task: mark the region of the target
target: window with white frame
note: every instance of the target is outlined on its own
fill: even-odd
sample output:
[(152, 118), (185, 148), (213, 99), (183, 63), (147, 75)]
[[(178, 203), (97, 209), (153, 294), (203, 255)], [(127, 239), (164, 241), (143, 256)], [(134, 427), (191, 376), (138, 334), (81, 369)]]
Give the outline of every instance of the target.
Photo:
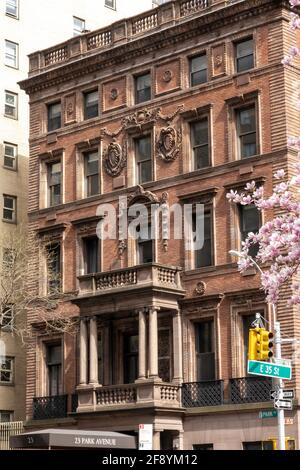
[(207, 116), (198, 121), (191, 122), (190, 126), (191, 136), (192, 158), (192, 169), (195, 170), (205, 168), (211, 165), (210, 150), (209, 125), (209, 121)]
[(99, 194), (99, 156), (97, 151), (95, 152), (90, 152), (85, 154), (85, 166), (86, 196), (88, 197)]
[(74, 37), (79, 35), (83, 33), (85, 30), (86, 29), (85, 24), (85, 20), (77, 17), (75, 16), (73, 16), (73, 35)]
[(135, 152), (136, 158), (137, 176), (137, 180), (138, 184), (142, 184), (146, 182), (152, 181), (152, 154), (151, 135), (147, 135), (140, 138), (135, 138)]
[(17, 199), (15, 196), (3, 195), (3, 221), (15, 223), (13, 222), (16, 222), (16, 207)]
[(18, 18), (19, 2), (19, 0), (6, 0), (6, 14), (15, 18)]
[(11, 357), (3, 356), (5, 357), (0, 357), (0, 384), (12, 384), (14, 379), (13, 375), (14, 359)]
[(105, 6), (106, 7), (116, 10), (116, 0), (105, 0), (104, 4)]
[(9, 91), (5, 91), (5, 105), (4, 114), (5, 116), (10, 118), (17, 119), (18, 117), (18, 95), (15, 93)]
[(17, 159), (18, 149), (17, 145), (4, 142), (4, 160), (3, 165), (4, 167), (12, 170), (16, 170), (17, 168)]
[(62, 203), (62, 193), (61, 189), (62, 179), (62, 171), (61, 160), (47, 164), (48, 180), (48, 207), (52, 207), (58, 205)]
[(5, 40), (5, 65), (14, 68), (18, 68), (18, 50), (19, 46), (17, 43), (7, 40)]

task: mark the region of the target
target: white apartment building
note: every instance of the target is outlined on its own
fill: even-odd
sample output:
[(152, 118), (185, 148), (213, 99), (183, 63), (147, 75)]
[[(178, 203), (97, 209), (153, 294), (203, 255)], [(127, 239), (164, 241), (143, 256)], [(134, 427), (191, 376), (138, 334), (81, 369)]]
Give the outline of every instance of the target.
[[(141, 13), (165, 1), (146, 0), (0, 0), (0, 235), (14, 230), (18, 224), (26, 225), (27, 199), (27, 174), (29, 122), (28, 96), (18, 87), (18, 82), (28, 76), (28, 54), (64, 41), (85, 31), (100, 28), (119, 19)], [(25, 392), (25, 352), (21, 345), (0, 325), (0, 422), (22, 420), (24, 416)], [(0, 245), (0, 262), (2, 262), (2, 250)]]

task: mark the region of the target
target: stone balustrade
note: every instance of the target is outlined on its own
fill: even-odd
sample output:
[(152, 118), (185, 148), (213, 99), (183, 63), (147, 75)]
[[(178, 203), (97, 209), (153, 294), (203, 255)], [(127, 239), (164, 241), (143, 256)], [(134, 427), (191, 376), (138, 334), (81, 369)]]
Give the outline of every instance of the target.
[(161, 29), (167, 26), (179, 24), (191, 15), (201, 14), (209, 9), (210, 12), (228, 5), (228, 0), (173, 0), (147, 12), (127, 19), (116, 22), (109, 26), (92, 32), (88, 32), (53, 47), (29, 55), (29, 76), (32, 76), (46, 69), (47, 70), (59, 65), (77, 60), (98, 50), (104, 50), (109, 47), (129, 42), (136, 38), (147, 34), (152, 31)]
[(158, 381), (145, 380), (137, 382), (133, 384), (104, 386), (96, 386), (92, 387), (88, 385), (84, 387), (80, 386), (77, 390), (78, 396), (78, 412), (99, 411), (109, 408), (118, 407), (125, 408), (137, 406), (144, 406), (177, 407), (181, 407), (181, 389), (180, 385)]
[(147, 287), (151, 286), (156, 287), (169, 288), (173, 290), (182, 290), (180, 274), (181, 268), (169, 266), (165, 266), (155, 263), (151, 263), (123, 269), (89, 275), (79, 276), (79, 295), (96, 294), (106, 293), (115, 290), (133, 287), (131, 288)]

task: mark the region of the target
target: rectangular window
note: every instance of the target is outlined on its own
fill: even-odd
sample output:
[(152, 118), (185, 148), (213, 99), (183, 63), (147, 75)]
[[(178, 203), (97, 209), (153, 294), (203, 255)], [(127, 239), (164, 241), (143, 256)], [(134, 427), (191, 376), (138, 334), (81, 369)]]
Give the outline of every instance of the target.
[(152, 263), (153, 261), (153, 241), (151, 238), (151, 228), (149, 225), (148, 230), (148, 238), (146, 239), (141, 238), (143, 237), (139, 237), (137, 241), (138, 245), (138, 263), (141, 264)]
[(106, 7), (116, 10), (116, 0), (105, 0), (105, 7)]
[(171, 333), (169, 328), (163, 328), (158, 330), (158, 367), (159, 377), (165, 382), (170, 382), (171, 378)]
[(258, 154), (257, 136), (256, 123), (256, 109), (255, 105), (251, 105), (251, 106), (243, 108), (237, 110), (237, 131), (239, 143), (239, 153), (241, 159), (253, 156)]
[(8, 40), (5, 40), (5, 65), (15, 68), (18, 68), (18, 44)]
[(88, 197), (99, 194), (99, 159), (98, 152), (92, 152), (85, 155), (85, 167), (86, 189), (86, 196)]
[(48, 195), (49, 207), (55, 206), (61, 204), (62, 197), (61, 196), (61, 162), (59, 161), (54, 163), (50, 163), (47, 165), (48, 173)]
[(207, 76), (207, 55), (205, 54), (201, 54), (201, 55), (190, 58), (190, 85), (191, 87), (207, 82), (208, 77)]
[[(246, 205), (248, 206), (239, 205), (239, 221), (240, 235), (241, 241), (245, 241), (248, 236), (249, 232), (258, 233), (261, 226), (261, 217), (259, 212), (255, 205)], [(257, 245), (252, 245), (249, 250), (249, 255), (254, 258), (257, 254), (259, 246)]]
[(98, 237), (89, 237), (83, 239), (83, 244), (84, 264), (84, 268), (85, 274), (89, 274), (98, 273), (99, 271), (99, 241)]
[(271, 440), (269, 441), (261, 441), (247, 442), (243, 442), (243, 450), (276, 450), (273, 446), (273, 441)]
[(151, 75), (152, 74), (148, 73), (143, 75), (142, 75), (135, 78), (136, 102), (136, 104), (151, 100)]
[(17, 168), (17, 159), (18, 149), (17, 145), (6, 143), (4, 141), (4, 167), (12, 170), (16, 170)]
[(254, 66), (254, 43), (252, 38), (250, 38), (239, 42), (235, 44), (236, 62), (236, 71), (239, 72), (243, 72), (253, 68)]
[(61, 344), (57, 344), (53, 345), (48, 345), (46, 352), (46, 363), (48, 379), (48, 396), (54, 396), (61, 395), (63, 390), (62, 389), (62, 349)]
[[(212, 266), (214, 261), (213, 256), (213, 232), (212, 215), (212, 211), (205, 211), (204, 218), (204, 242), (202, 248), (194, 251), (194, 269), (210, 266)], [(196, 226), (196, 212), (193, 215), (193, 229), (195, 239), (196, 237), (196, 230), (203, 230), (203, 227), (201, 225), (200, 227)], [(200, 220), (197, 225), (200, 225)], [(198, 240), (200, 237), (198, 234)]]
[(13, 417), (14, 413), (13, 411), (8, 411), (0, 410), (0, 423), (4, 423), (11, 422), (13, 421)]
[(13, 375), (14, 359), (10, 357), (4, 356), (0, 357), (0, 383), (5, 384), (12, 384), (14, 379)]
[(129, 335), (123, 335), (124, 343), (124, 384), (133, 384), (138, 377), (138, 353), (139, 349), (138, 344), (139, 344), (138, 335), (133, 334)]
[(46, 248), (47, 266), (48, 294), (54, 294), (60, 291), (61, 287), (61, 247), (59, 242), (48, 245)]
[(209, 136), (209, 132), (208, 117), (191, 123), (191, 139), (192, 147), (193, 165), (193, 169), (196, 170), (210, 166), (210, 153)]
[(84, 94), (84, 118), (85, 120), (93, 118), (98, 117), (99, 111), (99, 101), (98, 90), (93, 90), (93, 91), (85, 93)]
[(13, 323), (13, 305), (7, 305), (2, 307), (2, 310), (0, 310), (0, 331), (1, 329), (4, 331), (12, 331)]
[(214, 336), (214, 320), (208, 320), (195, 324), (196, 348), (196, 356), (197, 378), (198, 381), (206, 381), (215, 380), (215, 359)]
[(13, 196), (5, 195), (3, 197), (3, 220), (6, 221), (15, 223), (16, 221), (16, 208), (17, 198)]
[(152, 181), (152, 156), (151, 135), (136, 139), (135, 140), (135, 146), (137, 169), (137, 180), (138, 184), (142, 184), (149, 181)]
[(74, 37), (79, 35), (83, 33), (85, 30), (85, 20), (81, 19), (77, 17), (73, 16), (73, 35)]
[(57, 102), (48, 105), (48, 132), (50, 132), (58, 129), (61, 128), (61, 102)]
[(214, 448), (213, 444), (193, 444), (193, 450), (214, 450)]
[(4, 112), (5, 116), (10, 118), (17, 119), (18, 117), (18, 95), (14, 93), (7, 91), (5, 91), (5, 108)]
[(20, 0), (6, 0), (6, 15), (12, 16), (16, 18), (18, 18), (18, 1)]

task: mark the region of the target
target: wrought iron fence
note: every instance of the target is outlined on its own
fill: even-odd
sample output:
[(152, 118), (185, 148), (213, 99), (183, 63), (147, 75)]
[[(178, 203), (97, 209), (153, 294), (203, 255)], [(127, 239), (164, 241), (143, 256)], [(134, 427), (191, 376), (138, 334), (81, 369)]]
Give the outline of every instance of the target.
[(10, 436), (14, 436), (20, 434), (24, 431), (23, 422), (8, 422), (0, 423), (0, 450), (10, 450), (9, 441)]
[(58, 418), (63, 418), (67, 417), (67, 413), (68, 395), (57, 395), (59, 396), (43, 397), (37, 397), (33, 399), (33, 419), (38, 420)]
[(268, 378), (260, 377), (246, 377), (240, 378), (230, 379), (229, 384), (229, 397), (230, 403), (237, 404), (247, 403), (264, 402), (270, 401), (270, 392), (272, 388), (272, 379)]
[(215, 406), (223, 404), (224, 400), (224, 383), (221, 379), (217, 381), (200, 382), (184, 383), (182, 386), (182, 403), (184, 407), (198, 407)]

